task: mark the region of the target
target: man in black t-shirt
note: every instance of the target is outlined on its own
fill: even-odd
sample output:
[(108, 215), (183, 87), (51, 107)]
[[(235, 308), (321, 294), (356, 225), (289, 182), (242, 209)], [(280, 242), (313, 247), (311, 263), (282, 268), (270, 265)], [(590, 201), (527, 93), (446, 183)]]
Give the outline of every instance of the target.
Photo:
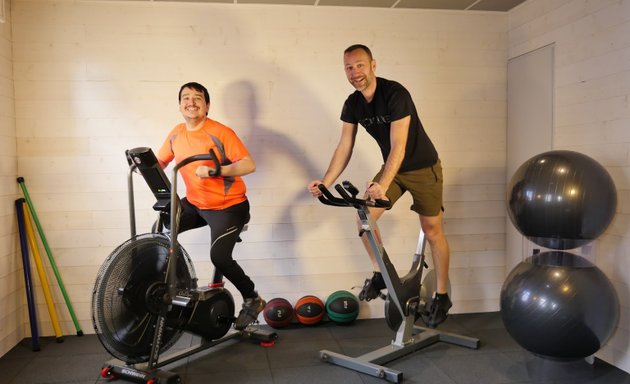
[[(307, 187), (314, 197), (322, 195), (317, 186), (322, 183), (329, 188), (344, 170), (350, 161), (359, 125), (363, 126), (379, 145), (384, 163), (381, 169), (369, 184), (366, 193), (369, 198), (390, 200), (392, 205), (408, 190), (413, 198), (412, 210), (418, 213), (422, 229), (430, 246), (437, 277), (437, 287), (429, 314), (422, 317), (429, 327), (435, 327), (445, 320), (452, 304), (448, 294), (449, 247), (442, 227), (442, 169), (437, 152), (421, 123), (409, 92), (399, 83), (378, 77), (375, 73), (376, 63), (368, 46), (356, 44), (344, 50), (344, 65), (347, 78), (356, 91), (347, 98), (341, 114), (342, 130), (339, 142), (323, 179), (312, 181)], [(358, 298), (368, 301), (378, 297), (385, 284), (366, 236), (361, 237), (376, 270), (371, 279), (367, 279)], [(369, 212), (376, 223), (386, 209), (372, 207)], [(380, 236), (379, 228), (374, 228), (376, 236)]]

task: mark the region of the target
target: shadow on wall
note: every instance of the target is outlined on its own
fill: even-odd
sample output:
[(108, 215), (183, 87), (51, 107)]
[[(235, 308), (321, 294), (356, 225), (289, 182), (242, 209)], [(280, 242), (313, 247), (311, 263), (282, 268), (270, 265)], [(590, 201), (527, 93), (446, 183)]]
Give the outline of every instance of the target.
[[(252, 224), (257, 222), (257, 210), (271, 207), (268, 214), (274, 219), (271, 223), (273, 230), (273, 241), (284, 243), (278, 251), (282, 254), (278, 259), (293, 258), (295, 262), (285, 261), (291, 264), (280, 266), (278, 270), (287, 271), (293, 275), (307, 275), (311, 273), (308, 262), (299, 260), (297, 245), (301, 235), (296, 223), (315, 222), (322, 212), (314, 212), (311, 218), (302, 217), (325, 207), (318, 206), (306, 188), (308, 181), (323, 177), (328, 161), (334, 150), (340, 132), (336, 128), (341, 123), (324, 121), (320, 123), (325, 126), (322, 141), (330, 141), (331, 145), (323, 156), (326, 165), (314, 161), (308, 143), (301, 142), (299, 137), (293, 137), (287, 132), (282, 132), (272, 127), (263, 125), (260, 121), (260, 106), (257, 85), (249, 80), (239, 80), (225, 85), (222, 101), (228, 122), (238, 129), (238, 134), (246, 144), (257, 164), (257, 172), (249, 177), (248, 187), (252, 204)], [(326, 119), (320, 108), (310, 108), (309, 114), (315, 114), (320, 119)], [(316, 97), (312, 95), (310, 105), (318, 105)], [(301, 130), (290, 131), (299, 135)], [(258, 198), (262, 201), (256, 208)]]
[[(299, 205), (307, 205), (312, 202), (312, 198), (305, 188), (310, 180), (321, 177), (325, 170), (313, 162), (303, 145), (288, 135), (263, 125), (259, 121), (259, 106), (256, 87), (253, 82), (246, 80), (240, 80), (227, 85), (224, 90), (223, 101), (227, 117), (231, 121), (239, 120), (238, 134), (245, 142), (257, 164), (257, 173), (265, 174), (264, 180), (258, 180), (255, 187), (262, 188), (279, 189), (289, 192), (289, 196), (274, 196), (281, 200), (271, 205), (282, 207), (283, 214), (279, 223), (294, 223), (290, 218), (291, 207)], [(290, 193), (297, 182), (303, 187), (296, 192)], [(295, 233), (293, 231), (284, 237), (294, 238)], [(283, 188), (279, 181), (285, 181), (288, 188)], [(331, 130), (330, 135), (338, 134)], [(278, 163), (283, 168), (277, 168)], [(288, 178), (294, 179), (289, 183)], [(331, 155), (334, 148), (330, 148)]]

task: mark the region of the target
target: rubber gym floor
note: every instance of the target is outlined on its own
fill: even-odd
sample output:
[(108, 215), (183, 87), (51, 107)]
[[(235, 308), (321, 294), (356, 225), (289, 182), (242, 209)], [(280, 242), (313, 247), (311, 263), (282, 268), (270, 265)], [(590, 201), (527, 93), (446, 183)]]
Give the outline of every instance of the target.
[[(336, 383), (345, 384), (386, 383), (382, 380), (320, 361), (319, 350), (326, 349), (356, 356), (389, 344), (394, 336), (383, 319), (356, 320), (353, 324), (343, 326), (328, 322), (308, 327), (297, 325), (278, 330), (279, 338), (273, 347), (263, 347), (250, 341), (229, 342), (205, 351), (167, 367), (180, 374), (183, 383), (294, 384)], [(499, 313), (453, 315), (437, 329), (478, 338), (482, 341), (480, 348), (473, 350), (444, 343), (438, 343), (389, 363), (388, 367), (403, 371), (403, 383), (444, 384), (497, 384), (520, 383), (571, 384), (594, 383), (607, 384), (630, 383), (630, 375), (598, 359), (591, 365), (583, 359), (576, 361), (554, 361), (537, 357), (524, 350), (513, 341), (503, 326)], [(0, 382), (8, 384), (97, 383), (129, 383), (124, 380), (108, 380), (100, 377), (101, 366), (110, 358), (95, 335), (65, 336), (63, 343), (56, 343), (53, 337), (41, 339), (41, 351), (32, 352), (30, 339), (25, 339), (0, 359)], [(173, 348), (187, 348), (199, 339), (185, 333)]]

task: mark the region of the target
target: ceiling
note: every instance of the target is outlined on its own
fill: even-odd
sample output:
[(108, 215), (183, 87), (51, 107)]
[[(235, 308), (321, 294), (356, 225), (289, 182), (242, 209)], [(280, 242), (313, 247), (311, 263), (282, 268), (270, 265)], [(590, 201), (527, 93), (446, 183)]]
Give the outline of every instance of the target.
[(152, 1), (179, 1), (213, 3), (252, 4), (298, 5), (329, 6), (370, 7), (405, 9), (427, 9), (460, 10), (491, 11), (506, 12), (527, 0), (149, 0)]

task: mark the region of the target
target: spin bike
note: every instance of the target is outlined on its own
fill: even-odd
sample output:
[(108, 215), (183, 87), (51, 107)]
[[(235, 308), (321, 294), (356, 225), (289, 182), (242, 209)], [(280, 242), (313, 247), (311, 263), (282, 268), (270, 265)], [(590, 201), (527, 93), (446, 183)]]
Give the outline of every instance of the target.
[(374, 201), (357, 198), (359, 190), (347, 180), (341, 184), (334, 185), (340, 197), (334, 195), (322, 184), (318, 185), (322, 195), (318, 198), (323, 204), (339, 207), (351, 207), (356, 208), (361, 225), (359, 236), (366, 236), (380, 268), (387, 290), (385, 301), (385, 318), (390, 329), (396, 332), (391, 344), (357, 357), (352, 357), (327, 350), (320, 350), (320, 358), (324, 361), (396, 383), (401, 383), (404, 373), (382, 365), (438, 342), (445, 342), (477, 350), (480, 344), (478, 339), (413, 325), (423, 314), (427, 314), (432, 302), (431, 297), (437, 282), (434, 270), (430, 271), (422, 280), (423, 268), (427, 268), (424, 251), (427, 241), (421, 229), (417, 247), (409, 273), (401, 278), (391, 262), (379, 237), (374, 234), (375, 224), (369, 213), (369, 207), (389, 208), (390, 202), (383, 200)]
[[(98, 273), (92, 295), (92, 318), (95, 331), (101, 343), (114, 358), (103, 365), (100, 376), (109, 379), (121, 378), (147, 384), (180, 383), (181, 379), (178, 374), (161, 368), (167, 365), (230, 340), (249, 339), (270, 346), (277, 338), (277, 334), (251, 326), (239, 331), (231, 330), (235, 317), (235, 305), (232, 295), (224, 287), (223, 276), (215, 269), (211, 285), (198, 287), (193, 265), (189, 256), (177, 240), (181, 206), (177, 191), (177, 174), (180, 168), (195, 161), (212, 161), (217, 167), (221, 164), (212, 150), (209, 154), (191, 156), (175, 165), (172, 172), (172, 186), (150, 148), (142, 147), (125, 151), (129, 165), (128, 181), (131, 238), (116, 248), (108, 257)], [(136, 235), (133, 176), (137, 171), (142, 175), (157, 200), (152, 208), (160, 213), (151, 233)], [(185, 331), (202, 337), (200, 344), (165, 356), (161, 355), (172, 347)], [(162, 230), (168, 219), (170, 232)]]

